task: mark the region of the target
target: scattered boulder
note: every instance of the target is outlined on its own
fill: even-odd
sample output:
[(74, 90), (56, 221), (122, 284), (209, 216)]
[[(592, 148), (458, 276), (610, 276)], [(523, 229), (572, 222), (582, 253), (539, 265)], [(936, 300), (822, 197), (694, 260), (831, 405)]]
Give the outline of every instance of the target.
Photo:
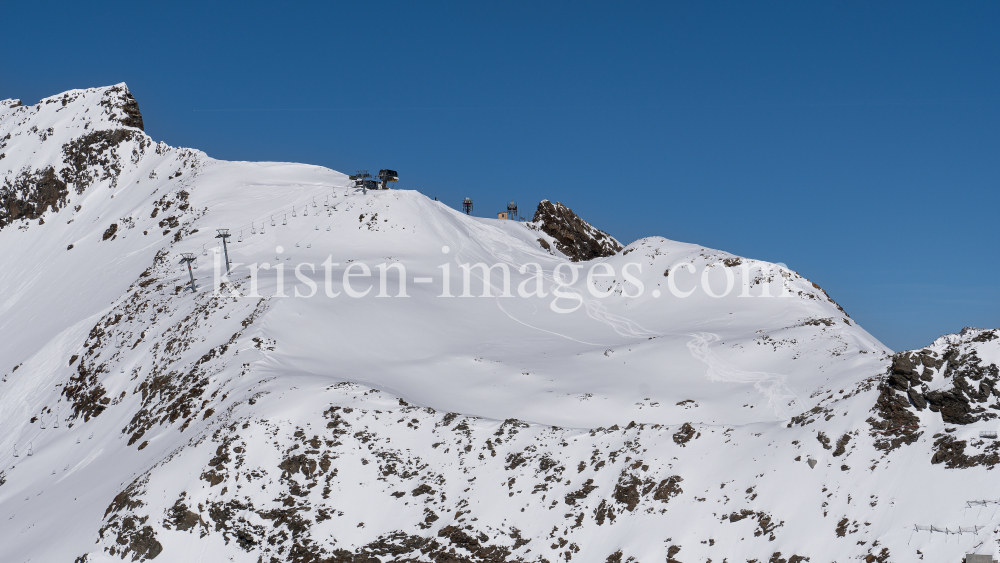
[(684, 447), (686, 443), (692, 439), (701, 436), (690, 423), (684, 423), (680, 428), (673, 436), (673, 441), (680, 446)]

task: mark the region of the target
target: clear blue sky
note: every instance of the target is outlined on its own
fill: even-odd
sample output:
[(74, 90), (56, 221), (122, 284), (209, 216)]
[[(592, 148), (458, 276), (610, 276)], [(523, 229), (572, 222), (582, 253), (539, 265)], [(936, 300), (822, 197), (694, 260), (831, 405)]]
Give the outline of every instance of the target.
[(126, 82), (140, 103), (148, 134), (169, 144), (198, 148), (219, 159), (302, 161), (341, 170), (395, 168), (401, 173), (400, 187), (420, 189), (457, 207), (464, 196), (473, 197), (477, 214), (491, 215), (513, 197), (530, 214), (540, 199), (559, 200), (623, 242), (654, 234), (788, 265), (819, 284), (868, 330), (894, 350), (918, 347), (965, 326), (1000, 327), (1000, 254), (997, 235), (1000, 204), (1000, 1), (980, 2), (691, 2), (686, 4), (621, 2), (374, 2), (301, 4), (242, 2), (4, 3), (0, 51), (0, 98), (19, 98), (28, 103), (65, 90)]

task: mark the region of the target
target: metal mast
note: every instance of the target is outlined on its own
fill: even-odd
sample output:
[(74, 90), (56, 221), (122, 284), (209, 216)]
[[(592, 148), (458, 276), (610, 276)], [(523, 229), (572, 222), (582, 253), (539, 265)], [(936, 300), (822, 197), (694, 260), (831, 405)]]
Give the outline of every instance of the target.
[[(224, 250), (226, 263), (226, 273), (228, 274), (230, 270), (230, 261), (228, 255), (227, 243), (227, 239), (231, 236), (228, 229), (217, 229), (218, 233), (217, 238), (221, 238), (223, 243)], [(273, 217), (272, 219), (272, 226), (273, 224)]]
[(187, 265), (191, 281), (190, 281), (192, 292), (196, 291), (195, 286), (195, 281), (191, 267), (191, 263), (197, 259), (193, 253), (181, 253), (181, 263), (186, 263)]
[(366, 195), (367, 190), (368, 182), (371, 177), (367, 170), (359, 170), (353, 178), (355, 182), (355, 188), (361, 188)]
[(518, 211), (517, 204), (512, 200), (507, 206), (508, 219), (518, 220)]

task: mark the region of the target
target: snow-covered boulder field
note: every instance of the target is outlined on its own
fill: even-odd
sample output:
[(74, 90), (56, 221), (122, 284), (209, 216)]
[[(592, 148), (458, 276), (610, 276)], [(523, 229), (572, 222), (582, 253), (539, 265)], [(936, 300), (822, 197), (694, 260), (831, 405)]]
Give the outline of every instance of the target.
[[(998, 554), (998, 489), (990, 472), (998, 463), (1000, 331), (971, 329), (942, 337), (925, 349), (894, 354), (861, 327), (817, 285), (786, 267), (653, 236), (624, 245), (558, 203), (542, 202), (530, 223), (472, 217), (408, 189), (360, 191), (348, 175), (312, 165), (218, 161), (197, 150), (171, 147), (147, 137), (138, 104), (124, 84), (62, 93), (29, 106), (0, 100), (0, 561), (473, 562), (731, 562), (959, 561), (967, 553)], [(216, 232), (222, 227), (231, 231), (225, 250)], [(189, 252), (198, 268), (179, 262)]]

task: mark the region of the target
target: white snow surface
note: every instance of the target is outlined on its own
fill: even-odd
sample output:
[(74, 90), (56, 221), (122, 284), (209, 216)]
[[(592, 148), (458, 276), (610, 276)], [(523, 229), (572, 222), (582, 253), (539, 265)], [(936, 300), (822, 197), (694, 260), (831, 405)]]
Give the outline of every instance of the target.
[[(92, 182), (69, 182), (66, 206), (0, 228), (0, 533), (3, 561), (367, 561), (619, 561), (850, 561), (957, 561), (966, 551), (997, 554), (996, 505), (966, 505), (1000, 497), (986, 466), (955, 469), (932, 463), (934, 435), (954, 427), (929, 410), (918, 411), (920, 438), (887, 453), (874, 445), (881, 437), (868, 422), (893, 353), (843, 312), (819, 287), (789, 269), (658, 236), (636, 240), (615, 256), (582, 263), (578, 281), (563, 290), (581, 296), (583, 306), (569, 314), (552, 311), (553, 296), (524, 298), (515, 294), (524, 264), (540, 264), (550, 294), (555, 267), (572, 263), (537, 240), (553, 240), (529, 223), (471, 217), (408, 189), (360, 193), (345, 174), (307, 164), (216, 161), (198, 150), (172, 148), (118, 122), (114, 112), (125, 85), (63, 93), (30, 106), (0, 101), (0, 169), (6, 182), (49, 166), (67, 181), (66, 145), (99, 131), (128, 131), (128, 137), (85, 162)], [(472, 296), (463, 297), (462, 264), (508, 264), (514, 297), (499, 297), (499, 270), (493, 270), (493, 296), (482, 298), (482, 273), (472, 273)], [(717, 299), (698, 288), (704, 267), (725, 260), (736, 277), (733, 293)], [(973, 343), (971, 334), (944, 336), (927, 349), (943, 355), (950, 346), (973, 346), (985, 364), (1000, 362), (1000, 339)], [(213, 291), (213, 268), (222, 263), (216, 228), (230, 228), (229, 257), (239, 265), (219, 294)], [(276, 269), (259, 270), (258, 297), (252, 297), (247, 264), (284, 264), (284, 297), (278, 296)], [(598, 262), (617, 273), (593, 284), (611, 296), (591, 296), (585, 273)], [(343, 271), (361, 262), (372, 274), (351, 281), (366, 297), (346, 296)], [(973, 442), (997, 424), (989, 421), (960, 426), (951, 435)], [(405, 266), (407, 297), (401, 297), (396, 269), (390, 269), (384, 294), (379, 286), (380, 264)], [(195, 252), (197, 291), (190, 292), (181, 252)], [(403, 537), (425, 543), (393, 553), (371, 546)], [(293, 296), (310, 290), (293, 271), (300, 263), (319, 291), (311, 299)], [(718, 293), (727, 285), (720, 265), (707, 278)], [(850, 438), (838, 454), (816, 437)], [(329, 285), (338, 297), (324, 296), (326, 259), (335, 263)], [(670, 278), (693, 295), (677, 298), (667, 285)], [(620, 275), (627, 262), (644, 288)], [(443, 297), (443, 265), (453, 297)], [(961, 534), (914, 529), (931, 525)], [(693, 264), (697, 275), (675, 267)]]

